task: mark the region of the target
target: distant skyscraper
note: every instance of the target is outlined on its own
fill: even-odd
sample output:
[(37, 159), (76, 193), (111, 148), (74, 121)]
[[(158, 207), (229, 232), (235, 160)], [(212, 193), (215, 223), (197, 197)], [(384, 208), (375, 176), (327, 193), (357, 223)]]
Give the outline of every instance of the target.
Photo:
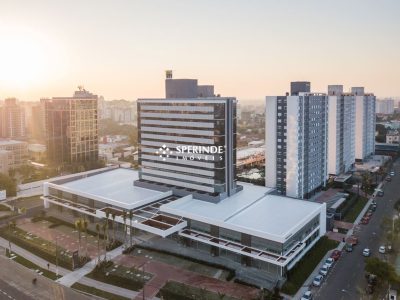
[(297, 96), (267, 96), (265, 113), (266, 119), (265, 129), (266, 133), (266, 147), (265, 160), (266, 186), (276, 188), (279, 193), (292, 197), (303, 199), (311, 196), (319, 189), (324, 186), (327, 178), (327, 124), (328, 103), (326, 94), (305, 93), (300, 92)]
[(97, 105), (98, 97), (81, 88), (75, 92), (73, 97), (55, 97), (44, 101), (45, 107), (47, 151), (49, 160), (55, 163), (71, 163), (93, 161), (98, 160), (98, 126)]
[(376, 97), (371, 93), (364, 93), (364, 87), (353, 87), (351, 90), (355, 97), (355, 155), (356, 161), (361, 161), (374, 154), (375, 152), (375, 113)]
[(384, 100), (380, 100), (376, 101), (376, 113), (379, 114), (393, 114), (394, 112), (394, 100), (392, 99), (382, 99)]
[(306, 81), (297, 81), (295, 82), (291, 82), (291, 90), (290, 95), (295, 96), (295, 95), (299, 95), (299, 93), (310, 93), (311, 87), (311, 86), (310, 82)]
[(26, 137), (25, 114), (24, 108), (20, 106), (15, 98), (8, 98), (10, 99), (5, 99), (4, 104), (0, 109), (0, 137), (18, 139)]
[(329, 105), (328, 120), (329, 123), (328, 128), (328, 174), (333, 175), (339, 175), (348, 171), (349, 171), (355, 162), (355, 96), (350, 93), (343, 93), (343, 85), (329, 85), (328, 88)]

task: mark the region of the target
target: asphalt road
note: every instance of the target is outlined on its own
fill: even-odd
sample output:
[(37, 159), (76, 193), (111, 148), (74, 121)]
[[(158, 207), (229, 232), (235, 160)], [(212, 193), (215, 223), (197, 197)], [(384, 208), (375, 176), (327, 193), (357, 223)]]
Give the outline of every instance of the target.
[(19, 300), (31, 300), (35, 298), (30, 297), (19, 291), (17, 287), (14, 287), (10, 285), (4, 281), (0, 279), (0, 299)]
[(342, 256), (329, 273), (323, 284), (320, 288), (313, 288), (313, 292), (315, 299), (328, 300), (336, 300), (341, 299), (343, 300), (362, 299), (362, 295), (365, 295), (366, 280), (365, 277), (365, 259), (362, 255), (363, 248), (370, 248), (371, 252), (371, 256), (377, 256), (384, 259), (384, 255), (379, 253), (378, 249), (382, 242), (384, 236), (383, 231), (380, 226), (382, 220), (384, 216), (392, 218), (394, 213), (393, 206), (394, 202), (400, 197), (400, 160), (397, 160), (393, 166), (395, 172), (395, 176), (391, 182), (385, 183), (383, 188), (385, 196), (376, 198), (377, 208), (372, 217), (368, 225), (359, 225), (360, 230), (354, 233), (359, 237), (359, 243), (351, 253), (342, 252)]

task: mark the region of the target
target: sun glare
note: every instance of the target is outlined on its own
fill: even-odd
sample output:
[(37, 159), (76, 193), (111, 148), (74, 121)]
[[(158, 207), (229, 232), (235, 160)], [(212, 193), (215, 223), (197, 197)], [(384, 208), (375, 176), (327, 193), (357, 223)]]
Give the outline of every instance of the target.
[(50, 64), (50, 59), (51, 54), (42, 38), (29, 32), (0, 32), (0, 79), (1, 85), (4, 85), (8, 87), (25, 88), (36, 84), (45, 79), (49, 70)]

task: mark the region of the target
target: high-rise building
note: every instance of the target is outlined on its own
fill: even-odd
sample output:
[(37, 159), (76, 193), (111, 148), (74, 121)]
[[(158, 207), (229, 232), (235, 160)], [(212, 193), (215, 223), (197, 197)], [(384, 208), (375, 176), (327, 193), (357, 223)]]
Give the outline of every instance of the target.
[(364, 87), (353, 87), (351, 90), (355, 97), (355, 155), (356, 161), (362, 161), (374, 154), (375, 150), (375, 126), (376, 122), (375, 115), (376, 97), (371, 93), (364, 93)]
[(48, 158), (52, 163), (71, 163), (93, 161), (98, 161), (98, 127), (97, 104), (98, 97), (81, 88), (71, 97), (56, 97), (44, 100), (45, 106), (46, 132), (46, 142)]
[(26, 135), (25, 116), (25, 112), (24, 108), (20, 106), (15, 98), (8, 98), (7, 100), (6, 98), (2, 107), (0, 107), (0, 137), (7, 138), (17, 139), (24, 138)]
[(351, 93), (343, 93), (343, 85), (329, 85), (328, 88), (329, 105), (328, 110), (328, 151), (328, 174), (333, 175), (339, 175), (345, 173), (351, 169), (355, 162), (355, 96)]
[(7, 151), (7, 152), (12, 153), (12, 158), (10, 154), (9, 155), (8, 159), (9, 161), (8, 166), (10, 169), (14, 169), (26, 164), (27, 163), (28, 155), (28, 146), (27, 142), (7, 139), (0, 139), (0, 150)]
[(393, 114), (394, 112), (394, 100), (392, 99), (382, 99), (384, 100), (380, 100), (376, 101), (376, 113), (379, 114)]
[(11, 165), (13, 164), (13, 155), (11, 151), (4, 150), (0, 150), (0, 173), (2, 173), (7, 174)]
[(235, 193), (240, 187), (236, 185), (236, 109), (237, 99), (228, 97), (217, 97), (213, 98), (169, 99), (138, 99), (138, 116), (140, 180), (135, 181), (135, 185), (149, 188), (170, 190), (172, 185), (175, 193), (179, 195), (194, 194), (197, 198), (216, 202)]
[(31, 107), (32, 115), (31, 113), (30, 130), (31, 137), (37, 141), (43, 142), (44, 143), (46, 135), (45, 116), (45, 103), (46, 99), (41, 99), (40, 102), (35, 105)]
[(310, 93), (311, 87), (311, 86), (310, 82), (306, 81), (298, 81), (294, 82), (291, 82), (291, 90), (290, 95), (295, 96), (300, 94), (298, 93)]
[(280, 194), (301, 199), (308, 198), (325, 185), (327, 177), (327, 159), (328, 99), (326, 94), (300, 92), (297, 96), (267, 96), (265, 113), (266, 121), (265, 129), (266, 135), (265, 171), (266, 175), (266, 186), (277, 189)]

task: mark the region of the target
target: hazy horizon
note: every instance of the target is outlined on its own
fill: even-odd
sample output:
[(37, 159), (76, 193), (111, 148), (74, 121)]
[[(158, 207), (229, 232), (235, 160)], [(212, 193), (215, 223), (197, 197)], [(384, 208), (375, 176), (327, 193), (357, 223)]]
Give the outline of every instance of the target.
[(267, 95), (282, 95), (289, 90), (289, 81), (305, 80), (310, 81), (314, 92), (326, 92), (328, 84), (343, 84), (346, 91), (352, 86), (365, 86), (367, 92), (373, 92), (379, 98), (400, 97), (399, 71), (400, 67), (400, 21), (397, 15), (400, 10), (400, 1), (347, 0), (269, 1), (181, 1), (177, 0), (119, 1), (43, 1), (0, 0), (0, 99), (15, 97), (22, 101), (37, 101), (43, 97), (70, 96), (79, 84), (108, 100), (117, 99), (133, 100), (140, 98), (164, 96), (164, 70), (173, 69), (175, 78), (197, 78), (200, 84), (214, 84), (216, 93), (225, 96), (234, 96), (241, 100), (261, 101)]

